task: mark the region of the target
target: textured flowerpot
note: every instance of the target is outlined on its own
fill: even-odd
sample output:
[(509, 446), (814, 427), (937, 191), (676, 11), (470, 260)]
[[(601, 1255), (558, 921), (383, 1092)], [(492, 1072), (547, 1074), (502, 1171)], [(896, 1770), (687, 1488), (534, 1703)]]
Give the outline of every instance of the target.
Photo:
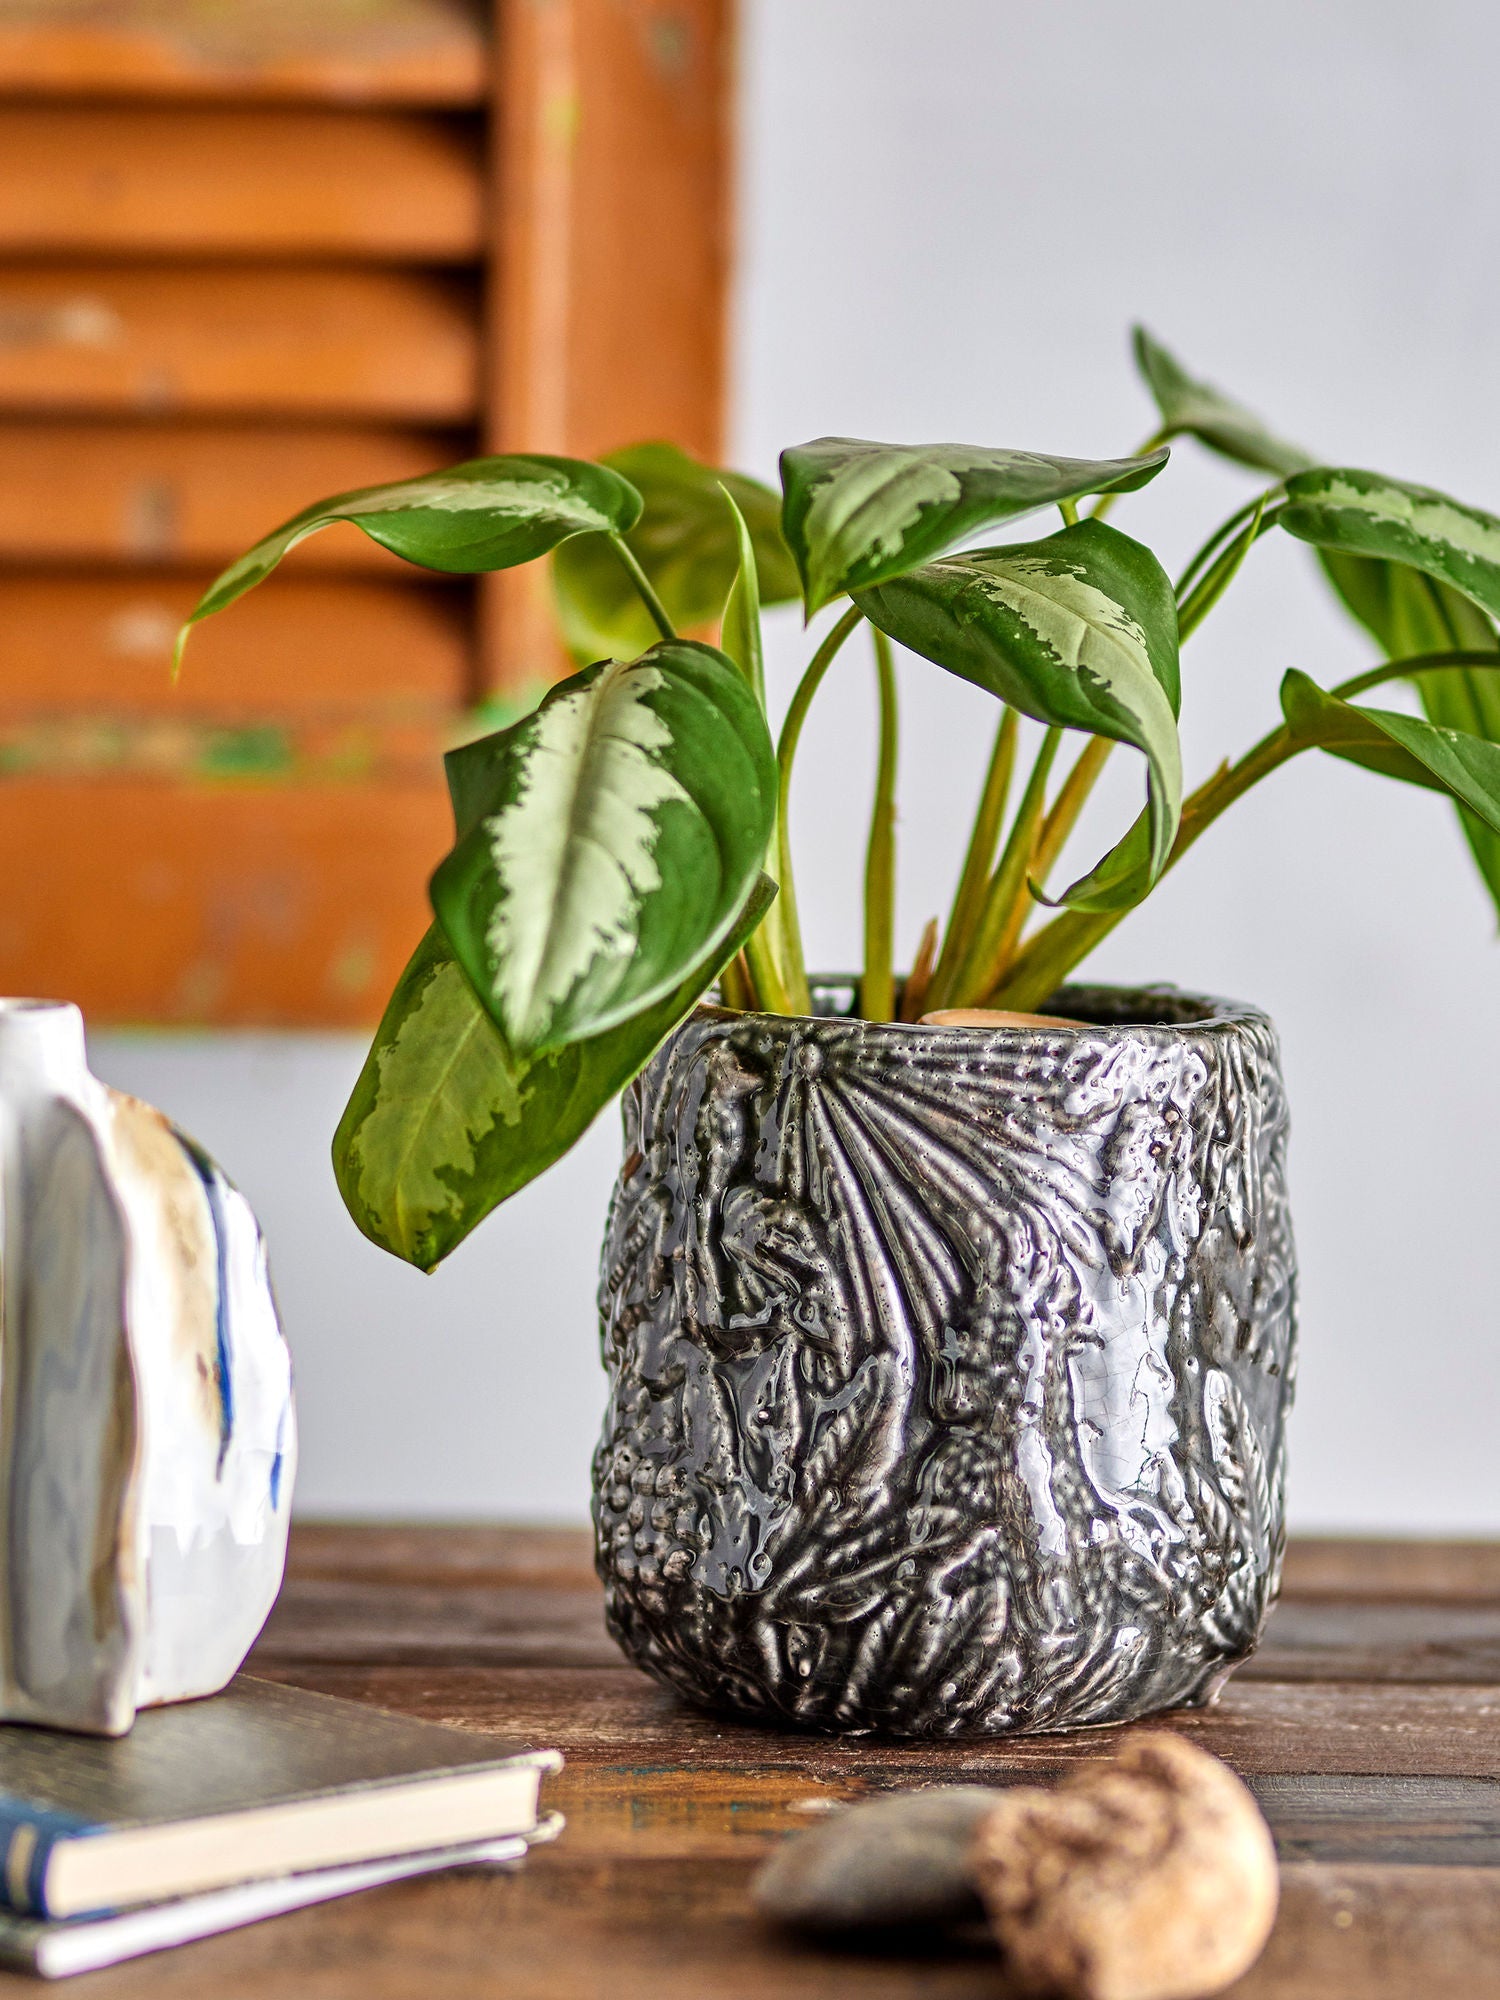
[(1044, 1029), (917, 1028), (839, 1018), (851, 995), (820, 987), (820, 1018), (795, 1020), (702, 1008), (672, 1036), (625, 1098), (626, 1156), (609, 1219), (599, 1294), (610, 1401), (595, 1465), (597, 1554), (611, 1630), (633, 1660), (698, 1704), (785, 1723), (924, 1736), (1080, 1727), (1206, 1700), (1255, 1645), (1277, 1584), (1283, 1540), (1283, 1427), (1292, 1387), (1295, 1269), (1284, 1182), (1286, 1111), (1274, 1029), (1255, 1009), (1167, 990), (1064, 989), (1048, 1006), (1088, 1025)]

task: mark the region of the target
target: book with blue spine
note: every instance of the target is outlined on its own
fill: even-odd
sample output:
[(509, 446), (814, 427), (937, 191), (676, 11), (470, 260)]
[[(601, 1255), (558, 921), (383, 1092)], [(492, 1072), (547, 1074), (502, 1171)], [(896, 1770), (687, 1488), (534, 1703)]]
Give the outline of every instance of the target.
[(541, 1778), (562, 1763), (556, 1754), (241, 1675), (220, 1695), (143, 1712), (125, 1738), (90, 1737), (20, 1725), (0, 1725), (0, 1899), (17, 1913), (56, 1919), (112, 1911), (246, 1882), (534, 1832)]

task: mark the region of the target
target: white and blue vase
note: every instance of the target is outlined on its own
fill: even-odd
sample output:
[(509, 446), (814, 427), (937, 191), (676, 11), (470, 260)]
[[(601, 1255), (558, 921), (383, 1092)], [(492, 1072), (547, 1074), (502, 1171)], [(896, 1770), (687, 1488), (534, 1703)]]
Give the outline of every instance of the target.
[(209, 1158), (155, 1109), (105, 1086), (87, 1070), (82, 1016), (72, 1004), (0, 999), (0, 1718), (119, 1736), (142, 1707), (215, 1693), (239, 1667), (274, 1602), (283, 1573), (296, 1447), (290, 1371), (254, 1213)]

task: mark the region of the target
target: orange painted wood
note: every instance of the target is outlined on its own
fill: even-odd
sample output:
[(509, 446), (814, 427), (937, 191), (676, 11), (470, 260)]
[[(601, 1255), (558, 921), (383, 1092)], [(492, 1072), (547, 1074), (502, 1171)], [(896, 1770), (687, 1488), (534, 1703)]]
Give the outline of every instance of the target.
[[(722, 446), (731, 154), (731, 0), (505, 0), (496, 75), (494, 257), (499, 292), (492, 302), (491, 436), (497, 449), (557, 451), (592, 456), (630, 442), (661, 436), (713, 460)], [(513, 686), (556, 674), (560, 665), (544, 575), (533, 569), (495, 577), (483, 592), (485, 669), (491, 685)]]
[(0, 268), (0, 412), (293, 415), (472, 423), (477, 415), (479, 334), (474, 286), (448, 274), (357, 268), (115, 266), (73, 262)]
[(482, 101), (486, 84), (488, 19), (482, 0), (362, 0), (359, 5), (313, 4), (307, 0), (66, 0), (8, 0), (0, 13), (0, 86), (10, 95), (181, 98), (213, 97), (472, 106)]
[(370, 112), (303, 108), (16, 106), (0, 107), (0, 255), (300, 256), (468, 261), (481, 254), (483, 189), (478, 134), (459, 118), (398, 111)]
[(370, 1027), (429, 918), (424, 883), (452, 835), (440, 774), (434, 760), (424, 781), (291, 783), (248, 779), (197, 780), (0, 778), (0, 851), (7, 859), (7, 891), (0, 903), (0, 991), (76, 1000), (95, 1026), (132, 1023)]
[(0, 724), (67, 714), (290, 722), (363, 718), (383, 724), (450, 722), (463, 703), (472, 636), (470, 593), (464, 585), (399, 586), (383, 581), (279, 576), (194, 632), (178, 681), (171, 680), (171, 652), (178, 627), (200, 595), (208, 577), (47, 575), (0, 576)]
[[(368, 484), (409, 477), (465, 456), (471, 443), (464, 435), (391, 427), (284, 426), (0, 421), (0, 563), (38, 563), (220, 566), (315, 499)], [(381, 550), (353, 527), (338, 525), (308, 540), (287, 558), (287, 570), (371, 568), (408, 581), (423, 574)]]

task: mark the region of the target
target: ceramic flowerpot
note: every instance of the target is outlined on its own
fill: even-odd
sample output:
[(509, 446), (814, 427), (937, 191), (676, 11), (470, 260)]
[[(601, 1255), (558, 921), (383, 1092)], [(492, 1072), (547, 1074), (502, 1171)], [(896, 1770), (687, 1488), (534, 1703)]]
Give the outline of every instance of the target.
[(919, 1736), (1058, 1729), (1117, 1722), (1207, 1699), (1255, 1645), (1277, 1586), (1283, 1542), (1283, 1426), (1292, 1391), (1295, 1269), (1284, 1181), (1286, 1111), (1274, 1028), (1255, 1009), (1171, 991), (1066, 987), (1048, 1005), (1080, 1025), (1020, 1029), (870, 1024), (846, 1017), (853, 992), (822, 985), (817, 1019), (699, 1010), (667, 1041), (625, 1099), (626, 1156), (608, 1223), (599, 1296), (610, 1400), (595, 1466), (597, 1554), (611, 1631), (634, 1661), (699, 1705), (782, 1723)]
[(289, 1367), (254, 1214), (209, 1159), (153, 1108), (107, 1088), (87, 1071), (82, 1017), (73, 1005), (0, 999), (0, 1714), (1, 1718), (116, 1735), (128, 1730), (138, 1707), (216, 1692), (240, 1665), (275, 1599), (283, 1571), (296, 1445)]

